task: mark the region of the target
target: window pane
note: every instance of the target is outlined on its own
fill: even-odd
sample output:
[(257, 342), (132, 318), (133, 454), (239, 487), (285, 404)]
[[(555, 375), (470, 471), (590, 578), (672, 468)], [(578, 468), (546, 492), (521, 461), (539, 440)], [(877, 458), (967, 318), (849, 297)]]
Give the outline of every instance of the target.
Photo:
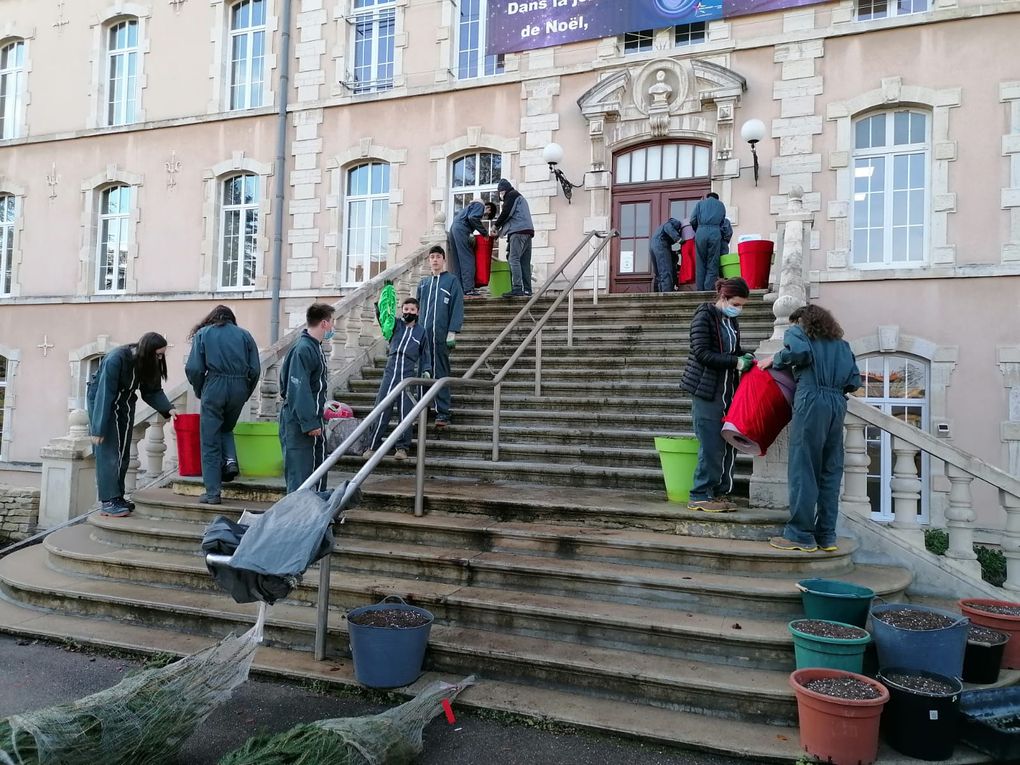
[(646, 149), (637, 149), (632, 154), (632, 180), (635, 182), (641, 182), (645, 181), (646, 161)]
[(683, 179), (688, 179), (694, 177), (694, 147), (689, 144), (681, 144), (678, 148), (678, 178)]
[(662, 176), (663, 180), (670, 180), (678, 178), (677, 172), (678, 150), (678, 145), (673, 143), (664, 145), (662, 159), (663, 171)]
[(630, 171), (631, 163), (631, 154), (625, 154), (619, 158), (617, 164), (617, 175), (620, 183), (627, 183), (631, 182), (631, 175)]
[(906, 112), (897, 112), (894, 116), (894, 144), (901, 145), (909, 143), (910, 124), (909, 114)]
[(699, 146), (694, 148), (694, 177), (707, 177), (709, 174), (709, 152), (708, 148)]
[(649, 181), (658, 181), (662, 179), (662, 146), (653, 146), (648, 148), (647, 153), (647, 170), (646, 179)]
[(926, 125), (927, 121), (925, 115), (913, 111), (910, 115), (910, 142), (918, 144), (926, 142)]

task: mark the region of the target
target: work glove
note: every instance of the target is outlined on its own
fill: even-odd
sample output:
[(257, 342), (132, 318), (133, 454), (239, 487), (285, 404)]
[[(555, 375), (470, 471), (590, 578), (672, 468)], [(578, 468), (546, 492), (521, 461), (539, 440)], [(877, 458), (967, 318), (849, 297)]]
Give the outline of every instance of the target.
[(677, 242), (672, 245), (671, 246), (671, 250), (675, 252), (679, 252), (682, 248), (682, 244), (679, 242)]
[(420, 377), (421, 377), (425, 379), (431, 379), (432, 375), (431, 376), (431, 372), (427, 371), (421, 373)]
[(754, 360), (751, 354), (745, 354), (737, 358), (737, 370), (742, 373), (748, 371), (753, 366)]
[(456, 346), (456, 333), (452, 332), (448, 332), (446, 340), (446, 344), (449, 349), (454, 349)]

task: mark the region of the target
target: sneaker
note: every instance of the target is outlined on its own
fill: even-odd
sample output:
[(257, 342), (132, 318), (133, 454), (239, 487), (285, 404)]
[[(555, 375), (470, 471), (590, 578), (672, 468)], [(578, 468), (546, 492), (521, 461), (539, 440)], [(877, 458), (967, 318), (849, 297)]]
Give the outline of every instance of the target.
[(408, 454), (407, 450), (403, 449), (397, 449), (394, 455), (395, 459), (399, 461), (403, 461), (408, 459)]
[(131, 510), (117, 502), (116, 499), (112, 501), (105, 501), (101, 503), (100, 512), (101, 516), (114, 517), (126, 517), (131, 515)]
[(714, 498), (715, 502), (724, 504), (732, 508), (736, 509), (739, 507), (737, 502), (733, 500), (733, 498), (728, 495), (722, 495)]
[(222, 504), (222, 500), (219, 494), (214, 495), (204, 494), (198, 500), (199, 504), (212, 505), (218, 505)]
[(799, 551), (808, 553), (817, 551), (818, 547), (815, 543), (803, 544), (791, 541), (781, 536), (777, 536), (769, 539), (770, 546), (777, 549), (787, 551)]
[(465, 299), (478, 299), (484, 297), (480, 291), (475, 289), (464, 294)]
[(839, 550), (838, 545), (835, 541), (827, 544), (818, 543), (818, 550), (825, 552), (836, 552)]
[(528, 295), (522, 290), (517, 290), (515, 289), (501, 295), (504, 299), (519, 298), (525, 297)]
[(435, 428), (439, 430), (446, 429), (450, 423), (448, 419), (444, 418), (437, 418), (435, 421)]
[(227, 460), (222, 470), (222, 482), (230, 482), (237, 478), (239, 474), (239, 466), (237, 460)]
[(734, 512), (736, 508), (731, 504), (719, 500), (711, 499), (706, 500), (698, 500), (690, 501), (687, 506), (688, 510), (716, 513)]
[(131, 501), (123, 497), (119, 497), (112, 501), (122, 507), (126, 508), (130, 511), (134, 511), (136, 505)]
[(367, 449), (362, 453), (362, 457), (367, 460), (368, 459), (372, 457), (375, 451), (376, 450), (369, 448), (371, 449)]

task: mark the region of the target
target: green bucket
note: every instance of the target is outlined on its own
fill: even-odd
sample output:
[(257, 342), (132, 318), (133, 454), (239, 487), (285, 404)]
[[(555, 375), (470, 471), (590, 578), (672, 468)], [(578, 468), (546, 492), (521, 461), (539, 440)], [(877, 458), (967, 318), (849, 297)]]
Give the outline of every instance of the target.
[[(792, 636), (795, 649), (796, 669), (819, 668), (841, 670), (861, 674), (863, 667), (864, 654), (867, 646), (872, 637), (865, 630), (863, 637), (840, 639), (808, 634), (797, 629), (797, 625), (804, 620), (798, 619), (788, 623), (788, 629)], [(854, 625), (825, 620), (841, 626), (856, 629), (862, 629)]]
[(672, 502), (688, 503), (696, 466), (699, 447), (699, 439), (688, 437), (655, 437), (654, 442), (660, 458), (668, 500)]
[(494, 297), (498, 297), (510, 291), (512, 287), (511, 282), (510, 266), (508, 262), (499, 260), (493, 260), (491, 264), (490, 278), (488, 287), (490, 296)]
[(804, 610), (807, 618), (840, 622), (863, 628), (866, 624), (875, 592), (869, 588), (846, 582), (817, 578), (801, 580), (797, 585), (797, 589), (801, 591)]
[(721, 274), (723, 278), (735, 278), (741, 276), (741, 271), (739, 257), (739, 253), (733, 253), (720, 256)]
[(283, 476), (283, 458), (279, 435), (279, 422), (240, 422), (235, 425), (234, 435), (240, 472), (242, 476), (260, 477)]

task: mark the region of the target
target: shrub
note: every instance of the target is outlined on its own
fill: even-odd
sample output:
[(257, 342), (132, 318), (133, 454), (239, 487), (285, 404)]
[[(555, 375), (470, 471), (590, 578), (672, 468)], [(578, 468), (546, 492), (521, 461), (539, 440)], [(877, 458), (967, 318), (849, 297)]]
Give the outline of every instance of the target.
[[(995, 586), (1002, 586), (1006, 577), (1006, 563), (1004, 554), (1001, 549), (975, 544), (973, 548), (981, 568), (982, 579)], [(949, 545), (949, 534), (943, 529), (926, 529), (924, 532), (925, 546), (928, 551), (936, 555), (944, 555)]]

